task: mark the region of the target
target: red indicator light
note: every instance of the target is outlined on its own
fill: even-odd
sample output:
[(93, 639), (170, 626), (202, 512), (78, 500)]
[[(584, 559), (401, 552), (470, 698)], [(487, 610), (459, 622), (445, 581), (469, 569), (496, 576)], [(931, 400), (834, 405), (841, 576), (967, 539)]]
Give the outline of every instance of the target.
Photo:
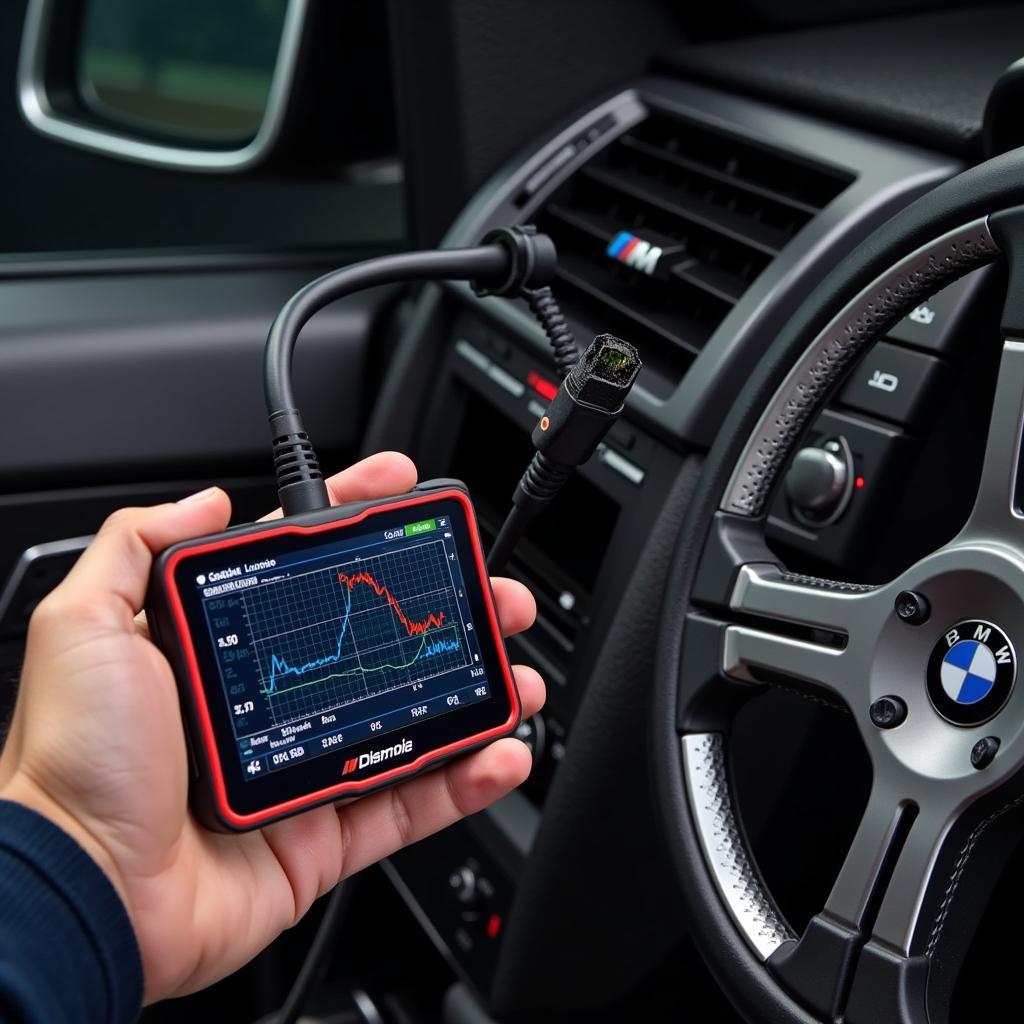
[(501, 929), (502, 923), (502, 918), (497, 914), (491, 914), (486, 925), (486, 933), (489, 939), (496, 939)]
[(855, 487), (858, 489), (862, 489), (865, 485), (865, 478), (862, 476), (857, 476), (855, 479)]
[(542, 397), (549, 401), (553, 400), (558, 390), (558, 385), (544, 377), (535, 371), (530, 371), (527, 376), (527, 384)]

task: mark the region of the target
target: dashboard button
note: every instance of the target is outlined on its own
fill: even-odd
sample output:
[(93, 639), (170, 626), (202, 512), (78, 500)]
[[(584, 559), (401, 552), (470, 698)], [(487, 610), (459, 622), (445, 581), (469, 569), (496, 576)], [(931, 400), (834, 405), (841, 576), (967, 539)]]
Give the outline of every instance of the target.
[(946, 368), (939, 359), (881, 341), (874, 346), (865, 358), (856, 366), (839, 395), (839, 403), (859, 411), (904, 425), (913, 426), (919, 425), (928, 402)]

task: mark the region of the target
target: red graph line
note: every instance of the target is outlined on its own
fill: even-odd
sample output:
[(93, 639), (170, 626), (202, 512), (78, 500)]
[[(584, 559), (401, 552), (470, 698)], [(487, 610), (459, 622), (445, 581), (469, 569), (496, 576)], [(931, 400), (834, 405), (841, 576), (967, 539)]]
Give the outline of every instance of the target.
[(356, 584), (362, 583), (373, 588), (378, 597), (385, 597), (387, 602), (410, 636), (423, 635), (431, 628), (439, 628), (444, 622), (444, 611), (437, 614), (431, 613), (424, 619), (420, 621), (411, 621), (405, 614), (396, 600), (387, 587), (379, 583), (366, 571), (361, 571), (351, 576), (343, 572), (338, 572), (338, 579), (351, 592)]

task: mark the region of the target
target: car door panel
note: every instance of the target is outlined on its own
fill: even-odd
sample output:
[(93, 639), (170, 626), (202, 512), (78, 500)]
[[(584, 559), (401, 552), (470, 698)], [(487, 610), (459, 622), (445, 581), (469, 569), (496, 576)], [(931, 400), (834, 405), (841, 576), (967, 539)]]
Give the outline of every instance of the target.
[[(117, 479), (156, 480), (175, 467), (193, 475), (199, 468), (234, 473), (267, 460), (269, 447), (262, 391), (262, 352), (266, 334), (280, 305), (315, 272), (292, 270), (285, 272), (236, 272), (43, 279), (0, 282), (0, 379), (5, 400), (0, 405), (0, 432), (25, 440), (0, 447), (0, 491), (10, 493), (62, 483), (95, 484)], [(334, 305), (305, 329), (296, 360), (296, 383), (312, 434), (323, 451), (349, 453), (358, 442), (363, 414), (371, 397), (363, 383), (371, 327), (390, 295), (379, 290)]]

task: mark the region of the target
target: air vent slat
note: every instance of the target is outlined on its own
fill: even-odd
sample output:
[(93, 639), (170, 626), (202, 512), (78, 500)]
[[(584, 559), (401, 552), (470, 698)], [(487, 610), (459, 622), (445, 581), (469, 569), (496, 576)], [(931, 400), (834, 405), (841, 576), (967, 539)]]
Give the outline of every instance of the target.
[(605, 304), (622, 316), (627, 317), (646, 331), (659, 335), (668, 342), (679, 345), (694, 354), (700, 350), (707, 335), (696, 323), (687, 324), (686, 316), (671, 317), (655, 310), (644, 310), (637, 304), (628, 300), (623, 293), (629, 290), (621, 287), (598, 289), (586, 279), (586, 270), (574, 259), (570, 257), (561, 261), (555, 276), (597, 301)]
[(751, 195), (772, 201), (808, 216), (812, 216), (819, 211), (818, 207), (777, 190), (759, 185), (734, 174), (729, 173), (661, 148), (630, 135), (625, 135), (618, 142), (624, 148), (657, 160), (662, 160), (676, 167), (700, 176), (744, 191)]
[(694, 262), (690, 264), (681, 264), (673, 268), (672, 273), (684, 281), (706, 291), (731, 305), (735, 304), (742, 296), (746, 289), (746, 283), (732, 275), (717, 269)]
[(717, 231), (733, 240), (749, 246), (769, 256), (775, 256), (788, 239), (783, 233), (722, 208), (690, 198), (650, 179), (632, 179), (620, 172), (597, 167), (584, 167), (580, 174), (643, 202), (656, 206), (674, 216)]
[(547, 216), (556, 220), (575, 230), (588, 235), (595, 243), (606, 246), (611, 240), (615, 232), (615, 225), (607, 218), (574, 210), (553, 202), (545, 211)]
[(712, 127), (658, 113), (653, 114), (630, 131), (630, 135), (654, 146), (667, 154), (685, 155), (705, 165), (773, 190), (812, 206), (815, 211), (820, 211), (852, 181), (852, 176), (791, 153), (783, 153), (767, 145), (744, 139)]
[(839, 171), (713, 127), (661, 112), (654, 112), (604, 148), (556, 190), (536, 216), (537, 224), (554, 238), (559, 251), (560, 273), (555, 289), (571, 323), (586, 341), (588, 334), (611, 330), (637, 345), (646, 363), (642, 378), (648, 390), (662, 398), (671, 394), (694, 358), (725, 317), (788, 242), (853, 180)]

